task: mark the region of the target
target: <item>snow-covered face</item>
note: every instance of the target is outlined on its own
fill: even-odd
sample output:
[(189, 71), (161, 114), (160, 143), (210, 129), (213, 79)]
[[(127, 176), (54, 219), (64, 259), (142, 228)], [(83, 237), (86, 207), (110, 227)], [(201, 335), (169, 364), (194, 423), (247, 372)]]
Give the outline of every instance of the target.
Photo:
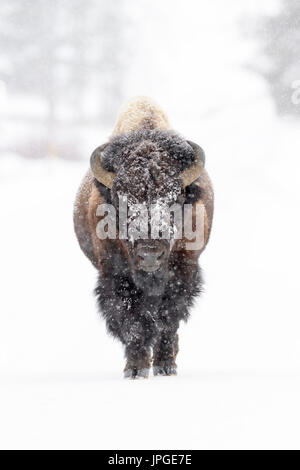
[[(184, 199), (181, 181), (173, 177), (172, 180), (168, 179), (168, 175), (164, 173), (162, 168), (156, 167), (161, 179), (161, 184), (157, 183), (151, 172), (152, 163), (148, 162), (143, 169), (144, 173), (143, 178), (139, 178), (136, 174), (132, 176), (131, 168), (122, 168), (121, 172), (116, 174), (116, 184), (113, 191), (113, 200), (118, 217), (119, 227), (123, 226), (126, 237), (122, 242), (128, 257), (134, 281), (138, 287), (152, 295), (160, 295), (163, 291), (168, 278), (168, 266), (169, 256), (173, 246), (175, 233), (174, 214), (169, 209), (175, 206), (181, 210)], [(126, 201), (123, 208), (119, 200)], [(118, 196), (119, 203), (118, 205), (116, 196)], [(140, 182), (146, 182), (147, 186)]]
[[(151, 291), (152, 295), (158, 295), (163, 292), (168, 276), (168, 262), (173, 243), (173, 218), (168, 219), (168, 233), (164, 235), (164, 213), (163, 208), (167, 209), (175, 204), (182, 206), (184, 199), (184, 191), (181, 179), (169, 162), (167, 152), (159, 151), (156, 145), (150, 142), (143, 142), (136, 148), (134, 153), (128, 156), (116, 173), (114, 184), (112, 190), (112, 200), (119, 216), (120, 198), (126, 198), (128, 221), (129, 228), (127, 226), (128, 239), (124, 241), (130, 262), (133, 278), (137, 286), (141, 289)], [(144, 229), (143, 234), (140, 229)]]
[(185, 200), (185, 192), (182, 171), (191, 166), (195, 157), (193, 148), (182, 138), (175, 133), (156, 130), (150, 131), (146, 130), (114, 138), (106, 147), (101, 158), (103, 167), (114, 175), (113, 183), (111, 189), (111, 200), (119, 217), (120, 198), (125, 198), (128, 209), (127, 213), (130, 225), (136, 216), (136, 206), (139, 206), (147, 212), (149, 220), (146, 224), (146, 235), (130, 230), (126, 226), (127, 239), (120, 240), (128, 259), (134, 281), (138, 287), (152, 295), (162, 294), (169, 275), (169, 256), (174, 245), (174, 227), (173, 218), (169, 219), (170, 237), (161, 236), (159, 227), (154, 237), (152, 233), (152, 207), (161, 207), (170, 208), (176, 205), (182, 207)]

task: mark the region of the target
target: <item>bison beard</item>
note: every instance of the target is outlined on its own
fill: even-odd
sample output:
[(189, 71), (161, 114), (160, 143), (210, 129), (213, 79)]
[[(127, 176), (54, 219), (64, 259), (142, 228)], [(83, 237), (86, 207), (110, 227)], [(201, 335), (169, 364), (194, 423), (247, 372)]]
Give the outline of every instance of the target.
[(125, 371), (125, 377), (147, 377), (151, 362), (151, 348), (153, 348), (153, 370), (155, 375), (167, 375), (176, 374), (176, 365), (175, 361), (178, 350), (178, 342), (177, 331), (180, 320), (186, 321), (189, 315), (189, 311), (194, 299), (201, 291), (202, 281), (200, 268), (196, 264), (191, 266), (178, 255), (172, 254), (169, 260), (168, 281), (161, 280), (161, 273), (152, 273), (149, 280), (145, 272), (141, 283), (134, 282), (131, 272), (125, 258), (121, 260), (119, 256), (112, 255), (111, 260), (114, 270), (113, 275), (105, 279), (99, 275), (98, 285), (95, 290), (100, 310), (106, 321), (108, 332), (119, 339), (125, 346), (125, 353), (127, 360)]

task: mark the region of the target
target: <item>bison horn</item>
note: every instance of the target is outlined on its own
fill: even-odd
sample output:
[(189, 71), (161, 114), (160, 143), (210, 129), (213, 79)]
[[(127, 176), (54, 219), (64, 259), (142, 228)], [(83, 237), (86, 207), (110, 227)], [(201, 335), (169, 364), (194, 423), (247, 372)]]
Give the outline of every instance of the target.
[(107, 187), (111, 189), (112, 187), (115, 175), (113, 172), (108, 171), (103, 168), (102, 163), (102, 153), (105, 148), (107, 144), (105, 144), (95, 149), (91, 156), (90, 160), (90, 164), (92, 172), (95, 178), (101, 183)]
[(181, 173), (180, 175), (183, 182), (184, 187), (188, 186), (194, 182), (200, 175), (202, 172), (204, 168), (205, 162), (205, 155), (203, 149), (198, 145), (191, 141), (187, 141), (187, 143), (191, 146), (194, 151), (195, 155), (195, 159), (193, 164), (188, 168), (182, 172)]
[[(186, 141), (193, 149), (195, 154), (195, 158), (194, 163), (180, 174), (184, 187), (185, 187), (191, 184), (199, 177), (203, 170), (205, 162), (205, 155), (203, 149), (198, 145), (190, 141)], [(105, 148), (107, 144), (105, 144), (95, 149), (95, 150), (92, 154), (90, 160), (90, 164), (92, 172), (95, 178), (101, 183), (107, 187), (111, 189), (114, 181), (115, 173), (105, 170), (102, 165), (102, 153)]]

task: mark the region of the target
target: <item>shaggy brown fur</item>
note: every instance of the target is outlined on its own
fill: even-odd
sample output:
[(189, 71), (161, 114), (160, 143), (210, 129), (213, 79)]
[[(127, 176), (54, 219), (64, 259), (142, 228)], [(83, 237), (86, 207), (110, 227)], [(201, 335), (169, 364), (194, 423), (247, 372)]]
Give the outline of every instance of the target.
[[(205, 169), (195, 182), (184, 188), (179, 177), (180, 172), (192, 164), (194, 157), (193, 150), (182, 137), (170, 130), (170, 125), (165, 115), (152, 100), (145, 98), (135, 98), (120, 113), (112, 138), (103, 152), (102, 163), (106, 170), (114, 172), (116, 176), (111, 190), (97, 181), (89, 171), (80, 186), (75, 203), (74, 218), (75, 230), (81, 249), (99, 271), (99, 281), (95, 291), (98, 301), (99, 308), (106, 321), (108, 331), (124, 344), (127, 361), (124, 372), (126, 377), (147, 377), (151, 362), (151, 347), (153, 351), (153, 370), (155, 375), (169, 375), (177, 373), (175, 360), (178, 350), (178, 340), (177, 329), (181, 320), (187, 320), (193, 300), (201, 291), (202, 282), (198, 259), (209, 239), (213, 215), (213, 192), (210, 180)], [(165, 253), (159, 269), (154, 272), (147, 272), (140, 268), (137, 252), (144, 240), (138, 240), (133, 243), (119, 239), (118, 234), (116, 240), (100, 240), (96, 233), (96, 227), (100, 219), (96, 214), (97, 207), (105, 202), (112, 204), (117, 208), (118, 193), (126, 194), (131, 202), (142, 202), (148, 206), (161, 197), (169, 203), (193, 204), (193, 221), (195, 225), (195, 211), (198, 204), (204, 208), (204, 243), (197, 251), (189, 251), (186, 246), (187, 239), (176, 240), (172, 247), (167, 240), (156, 240), (148, 242), (148, 249)]]
[(122, 134), (135, 131), (144, 128), (153, 129), (158, 128), (167, 130), (171, 129), (168, 119), (164, 112), (160, 109), (154, 101), (147, 97), (141, 97), (135, 97), (128, 101), (120, 111), (113, 133), (113, 135), (118, 134)]

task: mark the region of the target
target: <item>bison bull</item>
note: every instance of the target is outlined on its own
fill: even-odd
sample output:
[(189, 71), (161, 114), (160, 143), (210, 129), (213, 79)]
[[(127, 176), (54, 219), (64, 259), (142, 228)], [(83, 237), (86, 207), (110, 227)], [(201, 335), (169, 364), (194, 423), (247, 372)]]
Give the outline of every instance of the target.
[[(75, 231), (82, 250), (100, 273), (95, 291), (100, 311), (105, 319), (108, 331), (125, 345), (126, 364), (124, 374), (128, 378), (148, 377), (152, 362), (154, 375), (175, 375), (177, 367), (175, 361), (178, 350), (178, 329), (180, 320), (187, 320), (194, 299), (200, 293), (202, 284), (201, 271), (198, 265), (198, 258), (208, 242), (213, 218), (213, 191), (209, 177), (204, 167), (204, 152), (198, 145), (184, 139), (171, 129), (167, 118), (160, 108), (148, 98), (135, 98), (128, 103), (120, 113), (113, 133), (108, 143), (96, 149), (91, 156), (91, 166), (80, 187), (76, 200), (74, 214)], [(201, 230), (200, 243), (191, 244), (192, 239), (178, 226), (182, 221), (182, 213), (191, 219), (192, 233), (196, 240)], [(150, 222), (148, 216), (156, 206), (164, 207), (164, 211), (158, 211), (159, 217)], [(139, 218), (141, 212), (131, 209), (136, 206), (147, 214), (147, 220)], [(174, 209), (166, 219), (166, 208), (177, 207), (177, 220)], [(121, 215), (120, 202), (126, 199), (126, 204)], [(100, 234), (98, 229), (101, 222), (107, 227)], [(149, 236), (153, 227), (157, 228), (155, 236)], [(136, 230), (128, 226), (133, 222)], [(201, 216), (197, 224), (197, 214)]]

